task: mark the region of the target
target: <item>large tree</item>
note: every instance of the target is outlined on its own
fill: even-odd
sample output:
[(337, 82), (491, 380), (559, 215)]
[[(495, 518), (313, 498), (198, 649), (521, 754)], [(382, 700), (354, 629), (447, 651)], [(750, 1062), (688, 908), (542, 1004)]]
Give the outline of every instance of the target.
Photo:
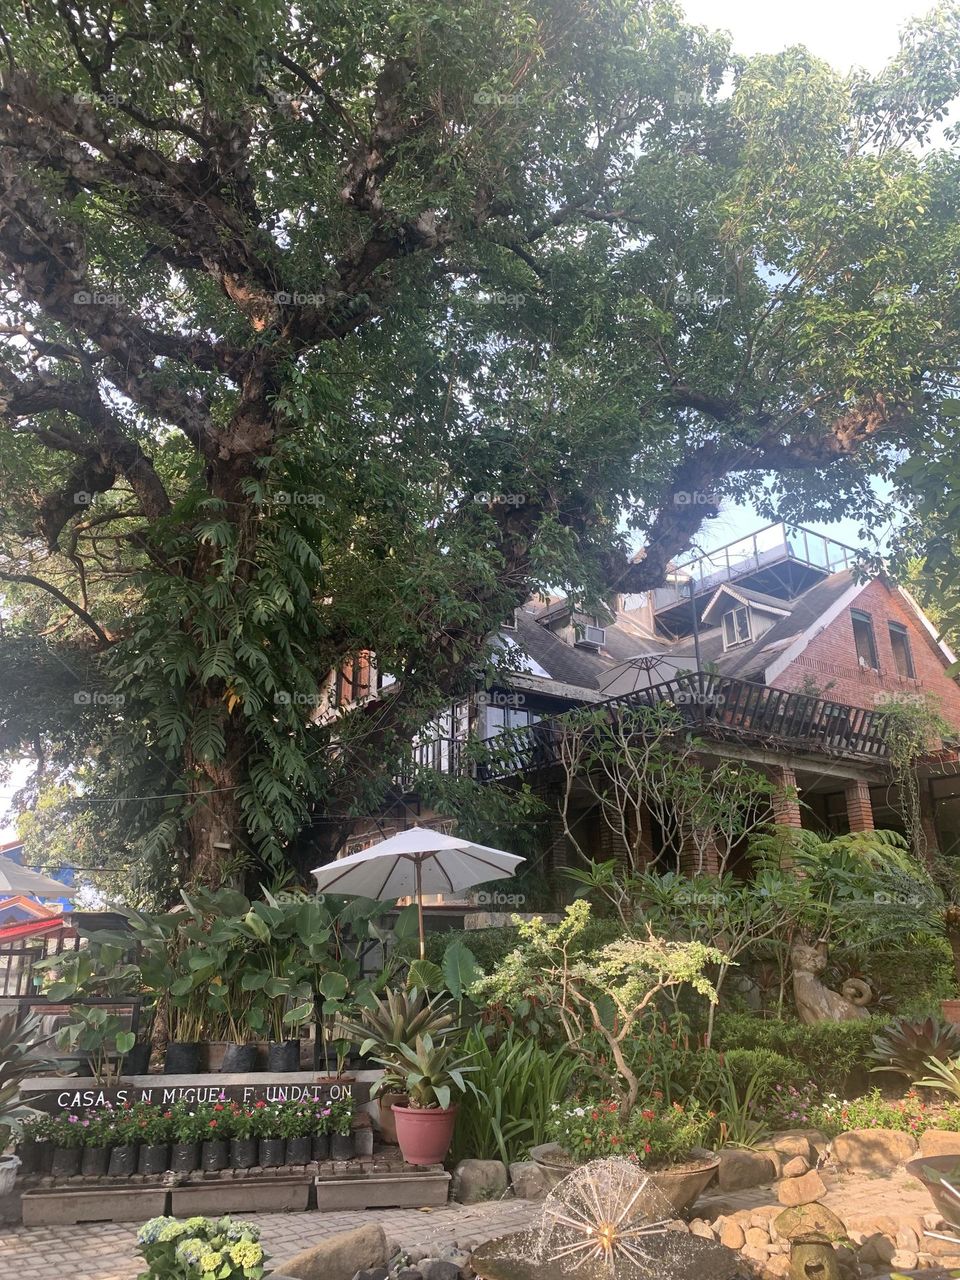
[[(800, 49), (747, 61), (731, 57), (725, 39), (685, 25), (675, 4), (634, 0), (486, 0), (191, 4), (179, 0), (1, 0), (0, 249), (6, 353), (0, 374), (3, 510), (0, 563), (7, 604), (3, 747), (38, 754), (51, 784), (74, 786), (82, 759), (81, 805), (136, 815), (132, 853), (163, 851), (176, 877), (215, 881), (236, 867), (336, 839), (346, 817), (376, 805), (409, 736), (488, 659), (487, 636), (531, 590), (550, 584), (583, 596), (655, 586), (722, 497), (751, 493), (789, 516), (836, 515), (868, 504), (870, 478), (921, 436), (943, 390), (942, 368), (958, 323), (958, 157), (927, 139), (957, 91), (960, 25), (951, 6), (906, 33), (899, 57), (881, 77), (841, 76)], [(333, 722), (322, 714), (328, 676), (368, 649), (395, 679), (389, 695)], [(639, 563), (625, 554), (637, 532), (647, 548)]]

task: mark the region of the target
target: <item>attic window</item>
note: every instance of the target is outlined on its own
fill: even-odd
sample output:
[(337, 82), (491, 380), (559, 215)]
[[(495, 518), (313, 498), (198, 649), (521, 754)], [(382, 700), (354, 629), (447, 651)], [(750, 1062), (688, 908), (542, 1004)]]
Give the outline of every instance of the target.
[(745, 607), (738, 607), (723, 614), (722, 620), (724, 649), (726, 650), (751, 641), (752, 637), (749, 610)]
[(879, 670), (873, 623), (870, 615), (858, 610), (851, 610), (851, 614), (856, 651), (860, 666), (875, 670)]
[(888, 626), (892, 653), (897, 673), (904, 678), (915, 679), (915, 671), (907, 628), (901, 624), (890, 622)]
[(501, 622), (500, 629), (505, 630), (513, 631), (517, 630), (517, 611), (515, 608), (512, 613), (505, 619)]

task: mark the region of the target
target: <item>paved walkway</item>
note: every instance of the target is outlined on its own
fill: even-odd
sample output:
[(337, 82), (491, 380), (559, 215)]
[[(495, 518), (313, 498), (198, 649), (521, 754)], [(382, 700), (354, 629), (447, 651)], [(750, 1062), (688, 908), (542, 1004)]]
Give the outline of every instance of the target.
[[(284, 1259), (328, 1236), (374, 1220), (382, 1224), (389, 1240), (406, 1247), (454, 1241), (466, 1248), (529, 1225), (540, 1212), (540, 1205), (508, 1199), (469, 1206), (450, 1204), (442, 1208), (418, 1210), (407, 1209), (325, 1213), (315, 1212), (263, 1215), (235, 1215), (258, 1225), (273, 1268), (281, 1270)], [(0, 1276), (12, 1280), (135, 1280), (143, 1265), (135, 1251), (136, 1224), (92, 1224), (68, 1227), (0, 1228)]]

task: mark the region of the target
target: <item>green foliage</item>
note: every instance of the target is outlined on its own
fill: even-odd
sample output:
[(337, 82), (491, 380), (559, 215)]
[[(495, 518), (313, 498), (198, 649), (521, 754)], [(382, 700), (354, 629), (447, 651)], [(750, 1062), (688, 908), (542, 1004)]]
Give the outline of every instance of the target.
[[(438, 997), (429, 1000), (426, 993), (414, 987), (406, 990), (388, 988), (380, 999), (370, 997), (369, 1003), (359, 1005), (357, 1021), (338, 1023), (337, 1032), (357, 1042), (361, 1056), (373, 1054), (381, 1058), (401, 1044), (415, 1044), (418, 1037), (428, 1034), (437, 1040), (455, 1029), (455, 1012), (451, 1001)], [(381, 1087), (399, 1087), (402, 1083), (402, 1076), (394, 1073)]]
[(815, 1126), (830, 1136), (851, 1129), (887, 1128), (910, 1132), (918, 1136), (928, 1128), (941, 1126), (933, 1123), (933, 1118), (913, 1091), (903, 1099), (892, 1100), (884, 1097), (877, 1088), (858, 1098), (846, 1101), (834, 1095), (825, 1097), (813, 1110), (811, 1117)]
[(36, 1073), (55, 1069), (55, 1064), (37, 1054), (44, 1042), (40, 1035), (40, 1018), (32, 1014), (21, 1020), (18, 1010), (0, 1015), (0, 1154), (5, 1149), (11, 1131), (17, 1133), (24, 1121), (36, 1113), (20, 1100), (20, 1087), (23, 1080)]
[(955, 1102), (960, 1102), (960, 1056), (945, 1061), (939, 1058), (931, 1056), (925, 1063), (925, 1068), (927, 1076), (916, 1081), (917, 1087), (936, 1089), (948, 1093)]
[(797, 1085), (808, 1077), (808, 1068), (801, 1062), (768, 1048), (729, 1048), (720, 1053), (710, 1048), (693, 1055), (684, 1072), (692, 1089), (702, 1100), (714, 1100), (719, 1097), (725, 1081), (729, 1080), (738, 1097), (743, 1098), (749, 1089), (757, 1104), (762, 1106), (772, 1098), (778, 1089)]
[[(655, 1025), (658, 1017), (657, 998), (686, 986), (711, 1002), (717, 996), (704, 970), (723, 959), (719, 951), (698, 942), (666, 942), (651, 933), (644, 937), (624, 936), (588, 951), (584, 949), (584, 935), (592, 918), (590, 904), (581, 899), (567, 908), (563, 920), (552, 926), (539, 917), (519, 925), (520, 944), (494, 973), (478, 980), (469, 994), (476, 1001), (517, 1007), (523, 1001), (552, 1012), (558, 1019), (569, 1048), (587, 1072), (608, 1066), (611, 1090), (617, 1094), (625, 1121), (639, 1096), (641, 1079), (629, 1059), (630, 1047), (642, 1039), (644, 1025)], [(608, 1058), (602, 1063), (598, 1043)]]
[(454, 1163), (462, 1158), (495, 1159), (507, 1163), (525, 1158), (530, 1148), (548, 1141), (552, 1109), (568, 1098), (577, 1063), (563, 1048), (547, 1052), (530, 1039), (509, 1031), (499, 1043), (474, 1026), (465, 1039), (464, 1050), (470, 1057), (474, 1070), (467, 1082), (468, 1088), (460, 1100), (451, 1158)]
[(268, 1256), (259, 1242), (260, 1230), (255, 1225), (225, 1217), (215, 1220), (194, 1216), (184, 1221), (161, 1216), (145, 1223), (137, 1232), (137, 1248), (148, 1267), (137, 1280), (230, 1280), (262, 1280)]
[(684, 1104), (665, 1105), (655, 1102), (634, 1110), (625, 1119), (617, 1102), (589, 1100), (557, 1107), (552, 1113), (548, 1132), (551, 1140), (557, 1142), (570, 1157), (579, 1162), (610, 1156), (618, 1156), (635, 1160), (639, 1165), (650, 1168), (662, 1168), (689, 1159), (693, 1150), (703, 1146), (712, 1128), (711, 1119), (693, 1098)]
[(869, 1058), (877, 1064), (871, 1069), (875, 1072), (892, 1072), (903, 1076), (912, 1083), (921, 1076), (929, 1059), (945, 1062), (960, 1055), (960, 1028), (929, 1017), (922, 1021), (911, 1022), (907, 1019), (900, 1019), (890, 1024), (875, 1036)]
[(800, 1063), (825, 1092), (843, 1093), (851, 1079), (867, 1060), (878, 1025), (872, 1018), (838, 1023), (825, 1022), (809, 1025), (794, 1021), (767, 1019), (748, 1014), (721, 1013), (717, 1019), (714, 1045), (721, 1053), (734, 1049), (769, 1050)]
[(446, 1033), (436, 1040), (428, 1032), (417, 1035), (413, 1041), (388, 1045), (381, 1056), (374, 1059), (387, 1070), (375, 1087), (379, 1090), (395, 1081), (402, 1081), (402, 1089), (408, 1096), (408, 1107), (426, 1109), (450, 1107), (454, 1093), (462, 1094), (467, 1087), (465, 1075), (477, 1069), (472, 1063), (473, 1054), (463, 1051), (462, 1034)]
[(750, 1076), (743, 1082), (738, 1082), (724, 1062), (721, 1071), (720, 1086), (715, 1106), (720, 1145), (753, 1148), (769, 1136), (769, 1129), (758, 1107), (761, 1097), (762, 1082), (758, 1072)]

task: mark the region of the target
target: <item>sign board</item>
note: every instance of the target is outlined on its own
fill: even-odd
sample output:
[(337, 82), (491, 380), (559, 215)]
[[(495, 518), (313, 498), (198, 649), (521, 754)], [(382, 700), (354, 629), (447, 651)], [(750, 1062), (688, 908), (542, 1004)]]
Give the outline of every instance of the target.
[(187, 1078), (180, 1076), (165, 1080), (163, 1076), (140, 1077), (121, 1082), (115, 1087), (101, 1087), (92, 1079), (62, 1078), (51, 1080), (36, 1078), (22, 1090), (23, 1102), (48, 1113), (63, 1110), (78, 1111), (145, 1102), (168, 1107), (180, 1101), (197, 1104), (223, 1102), (236, 1102), (241, 1105), (251, 1105), (259, 1101), (270, 1103), (302, 1100), (324, 1102), (350, 1097), (359, 1105), (369, 1100), (371, 1082), (354, 1080), (322, 1081), (297, 1073), (294, 1077), (265, 1073), (248, 1077), (240, 1084), (241, 1077), (232, 1075), (222, 1082), (210, 1074)]

